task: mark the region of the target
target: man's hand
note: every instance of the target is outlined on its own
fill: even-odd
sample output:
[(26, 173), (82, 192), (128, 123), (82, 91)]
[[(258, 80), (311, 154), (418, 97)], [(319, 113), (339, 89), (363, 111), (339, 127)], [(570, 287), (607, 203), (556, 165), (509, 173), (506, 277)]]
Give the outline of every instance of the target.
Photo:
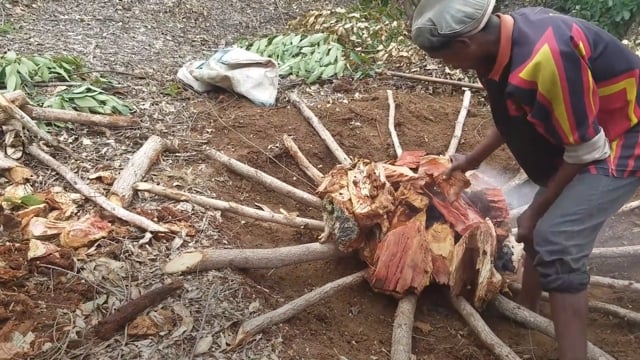
[(518, 230), (516, 238), (516, 242), (525, 244), (525, 248), (533, 247), (534, 240), (533, 235), (536, 225), (540, 218), (534, 211), (527, 209), (518, 217), (517, 222), (517, 226)]
[(444, 173), (445, 178), (450, 178), (453, 172), (458, 171), (465, 173), (468, 171), (476, 169), (479, 167), (479, 163), (473, 160), (473, 158), (468, 155), (456, 154), (451, 156), (452, 164), (445, 174)]

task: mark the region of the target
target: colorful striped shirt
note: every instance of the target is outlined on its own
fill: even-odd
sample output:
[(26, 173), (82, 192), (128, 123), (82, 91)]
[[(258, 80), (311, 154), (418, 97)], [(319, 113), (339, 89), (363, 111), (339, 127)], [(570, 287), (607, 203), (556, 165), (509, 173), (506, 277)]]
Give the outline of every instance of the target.
[(536, 183), (544, 186), (560, 165), (565, 147), (587, 143), (602, 130), (610, 143), (611, 155), (606, 159), (590, 163), (586, 171), (617, 177), (640, 176), (640, 126), (637, 125), (640, 117), (640, 58), (614, 37), (591, 23), (542, 8), (524, 8), (507, 15), (500, 15), (501, 36), (499, 53), (493, 72), (480, 80), (487, 89), (496, 126), (522, 167)]

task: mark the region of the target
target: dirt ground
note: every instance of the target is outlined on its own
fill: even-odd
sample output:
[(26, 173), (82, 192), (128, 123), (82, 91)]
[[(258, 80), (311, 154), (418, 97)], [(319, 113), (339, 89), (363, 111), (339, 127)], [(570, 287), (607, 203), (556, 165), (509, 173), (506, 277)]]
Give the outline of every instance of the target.
[[(105, 293), (105, 280), (87, 280), (98, 259), (109, 258), (125, 264), (124, 278), (110, 285), (118, 302), (127, 301), (135, 293), (176, 277), (163, 275), (159, 269), (170, 258), (188, 249), (219, 248), (269, 248), (315, 241), (319, 233), (255, 221), (141, 194), (133, 204), (138, 213), (157, 213), (163, 205), (182, 210), (195, 229), (195, 236), (155, 239), (140, 246), (141, 233), (114, 234), (99, 244), (96, 254), (77, 256), (83, 277), (62, 273), (37, 272), (25, 263), (26, 243), (0, 246), (0, 261), (13, 271), (23, 272), (18, 281), (4, 282), (0, 275), (0, 343), (14, 331), (32, 331), (36, 336), (34, 348), (50, 347), (29, 358), (140, 359), (385, 359), (389, 358), (393, 318), (397, 301), (373, 291), (365, 284), (339, 293), (279, 326), (270, 329), (236, 352), (226, 352), (240, 321), (274, 309), (321, 285), (364, 268), (356, 259), (319, 262), (265, 271), (221, 271), (185, 276), (185, 290), (146, 314), (168, 314), (168, 330), (146, 337), (131, 337), (121, 333), (107, 343), (89, 339), (87, 330), (107, 308), (91, 316), (83, 313), (81, 306)], [(310, 193), (315, 188), (282, 146), (282, 135), (289, 134), (314, 166), (327, 173), (337, 162), (302, 115), (281, 96), (275, 109), (258, 108), (246, 100), (224, 92), (201, 96), (187, 91), (173, 97), (162, 94), (182, 62), (201, 56), (224, 40), (265, 29), (262, 23), (274, 27), (311, 5), (307, 1), (297, 9), (282, 2), (263, 2), (276, 10), (253, 22), (238, 25), (233, 18), (245, 10), (243, 2), (208, 2), (200, 7), (194, 2), (150, 1), (146, 5), (125, 1), (97, 1), (85, 7), (74, 2), (58, 0), (44, 3), (17, 3), (7, 12), (18, 26), (16, 32), (0, 39), (7, 48), (28, 52), (74, 52), (87, 58), (90, 67), (146, 74), (143, 79), (112, 75), (127, 86), (127, 98), (138, 106), (143, 125), (140, 129), (104, 131), (79, 126), (61, 133), (88, 162), (76, 164), (59, 153), (54, 155), (84, 177), (91, 170), (121, 170), (130, 155), (152, 134), (179, 141), (180, 153), (164, 155), (145, 180), (153, 183), (240, 204), (296, 212), (305, 217), (320, 218), (319, 213), (241, 177), (203, 155), (207, 149), (215, 149)], [(387, 125), (388, 107), (386, 90), (392, 88), (397, 108), (395, 125), (404, 150), (421, 149), (440, 155), (447, 149), (463, 95), (459, 91), (435, 85), (382, 78), (299, 90), (301, 95), (349, 156), (388, 161), (394, 156)], [(414, 352), (418, 359), (494, 359), (491, 354), (477, 339), (447, 302), (444, 288), (430, 287), (421, 297), (416, 318), (421, 327), (414, 329)], [(639, 328), (607, 316), (590, 314), (589, 339), (617, 359), (636, 359), (640, 341)], [(556, 346), (551, 339), (523, 328), (488, 309), (482, 314), (492, 329), (524, 359), (553, 359)], [(614, 218), (602, 233), (597, 246), (638, 245), (638, 210)], [(458, 151), (470, 151), (491, 124), (490, 115), (480, 93), (475, 93)], [(640, 263), (630, 259), (591, 263), (593, 274), (640, 281)], [(506, 149), (499, 149), (481, 170), (502, 182), (517, 174), (518, 168)], [(635, 295), (593, 288), (592, 296), (640, 312), (640, 301)], [(36, 187), (69, 186), (47, 168), (31, 159), (24, 160), (41, 175)], [(194, 345), (209, 334), (214, 340), (208, 352), (194, 356)], [(66, 15), (56, 19), (46, 15), (56, 10)]]

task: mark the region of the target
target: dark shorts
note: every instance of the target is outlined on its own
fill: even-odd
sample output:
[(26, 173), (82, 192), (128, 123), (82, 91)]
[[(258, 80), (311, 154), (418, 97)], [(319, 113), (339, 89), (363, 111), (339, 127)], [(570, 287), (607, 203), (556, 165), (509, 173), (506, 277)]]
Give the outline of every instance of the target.
[[(588, 258), (592, 251), (597, 237), (605, 222), (629, 200), (640, 186), (640, 177), (620, 178), (590, 174), (580, 174), (569, 184), (537, 224), (534, 233), (534, 249), (526, 247), (527, 256), (533, 259), (534, 264), (539, 273), (543, 289), (550, 292), (573, 293), (581, 292), (587, 288), (590, 279), (587, 267)], [(546, 190), (541, 187), (536, 196), (540, 196)]]

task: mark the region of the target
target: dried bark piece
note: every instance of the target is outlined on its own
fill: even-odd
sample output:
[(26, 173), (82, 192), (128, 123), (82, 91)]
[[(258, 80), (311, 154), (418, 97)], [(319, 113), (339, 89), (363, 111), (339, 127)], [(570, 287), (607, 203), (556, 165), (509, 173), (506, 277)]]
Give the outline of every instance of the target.
[(454, 232), (448, 224), (442, 223), (436, 223), (429, 228), (426, 235), (428, 244), (431, 251), (431, 257), (433, 266), (432, 277), (435, 282), (441, 284), (445, 285), (449, 284), (449, 280), (452, 272), (455, 249), (454, 240)]
[(452, 173), (450, 177), (444, 177), (451, 165), (451, 160), (447, 157), (429, 155), (422, 158), (418, 171), (418, 175), (431, 177), (433, 180), (433, 186), (446, 198), (447, 202), (452, 202), (459, 198), (461, 193), (471, 185), (469, 179), (461, 172), (457, 171)]

